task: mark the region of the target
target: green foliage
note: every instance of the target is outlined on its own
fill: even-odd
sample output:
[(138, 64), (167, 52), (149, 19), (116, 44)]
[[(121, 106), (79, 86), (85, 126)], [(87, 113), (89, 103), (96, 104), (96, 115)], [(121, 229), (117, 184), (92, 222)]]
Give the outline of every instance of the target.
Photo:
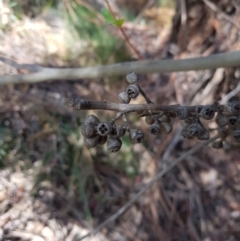
[(72, 10), (75, 11), (71, 14), (70, 12), (65, 12), (66, 18), (69, 24), (69, 26), (74, 27), (78, 34), (80, 39), (84, 39), (89, 41), (94, 49), (95, 54), (95, 58), (97, 58), (97, 61), (103, 64), (108, 64), (106, 63), (112, 62), (125, 61), (130, 59), (129, 55), (126, 49), (125, 44), (123, 41), (116, 38), (108, 32), (107, 28), (110, 23), (116, 26), (120, 26), (124, 23), (124, 19), (119, 19), (115, 21), (111, 15), (106, 9), (102, 9), (101, 13), (104, 18), (106, 22), (105, 23), (101, 23), (97, 16), (95, 12), (93, 12), (84, 6), (72, 3)]

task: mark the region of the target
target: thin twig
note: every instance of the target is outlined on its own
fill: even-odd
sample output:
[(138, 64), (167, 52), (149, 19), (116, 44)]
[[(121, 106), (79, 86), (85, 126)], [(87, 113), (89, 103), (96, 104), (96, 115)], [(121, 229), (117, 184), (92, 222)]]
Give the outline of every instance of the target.
[(91, 79), (105, 77), (118, 76), (126, 74), (133, 71), (136, 73), (163, 73), (170, 72), (189, 71), (209, 69), (214, 69), (222, 67), (235, 67), (240, 65), (240, 50), (232, 52), (217, 54), (204, 57), (192, 58), (180, 60), (146, 60), (133, 62), (127, 62), (103, 66), (90, 67), (84, 68), (42, 68), (41, 72), (22, 75), (8, 75), (0, 77), (0, 84), (19, 83), (19, 84), (26, 83), (34, 83), (46, 81), (60, 81), (86, 79)]
[(147, 185), (143, 188), (130, 200), (115, 213), (98, 226), (92, 231), (76, 240), (78, 241), (82, 240), (89, 236), (97, 234), (102, 228), (113, 222), (120, 216), (134, 203), (139, 199), (139, 197), (143, 195), (145, 191), (151, 187), (155, 182), (161, 178), (179, 163), (184, 160), (187, 156), (191, 155), (205, 146), (219, 138), (219, 134), (206, 141), (201, 143), (197, 145), (176, 159), (171, 162), (168, 166), (163, 167), (163, 168)]
[(13, 67), (18, 70), (22, 69), (29, 70), (31, 72), (38, 72), (43, 70), (43, 67), (42, 67), (38, 65), (32, 64), (19, 64), (15, 61), (11, 59), (4, 57), (1, 56), (0, 59), (0, 61), (4, 63)]
[(223, 97), (221, 101), (222, 104), (226, 104), (230, 99), (240, 92), (240, 81), (235, 89), (234, 89)]
[(237, 23), (230, 17), (226, 14), (221, 11), (220, 10), (214, 3), (208, 0), (202, 0), (208, 7), (214, 11), (219, 13), (220, 16), (226, 20), (234, 25), (240, 30), (240, 25)]
[(133, 21), (135, 23), (139, 21), (142, 17), (145, 12), (154, 4), (156, 0), (152, 0), (148, 1), (137, 16)]
[[(122, 27), (123, 26), (120, 26), (118, 27), (121, 32), (123, 35), (126, 41), (129, 45), (130, 47), (136, 55), (138, 58), (138, 60), (143, 60), (143, 58), (140, 54), (139, 52), (131, 42), (128, 36), (125, 31)], [(142, 89), (139, 85), (139, 90), (141, 94), (142, 94), (146, 101), (146, 102), (150, 104), (153, 103), (147, 95)], [(105, 0), (106, 3), (110, 12), (112, 15), (115, 21), (117, 21), (117, 19), (112, 9), (111, 10), (111, 5), (110, 5), (108, 0)]]
[[(162, 111), (172, 113), (176, 113), (177, 109), (181, 106), (179, 105), (172, 105), (166, 106), (158, 104), (125, 104), (102, 101), (99, 101), (83, 99), (75, 100), (77, 99), (71, 99), (70, 97), (69, 103), (66, 99), (66, 101), (69, 105), (74, 107), (78, 110), (94, 110), (98, 109), (103, 110), (108, 110), (127, 113), (131, 112), (150, 111)], [(203, 106), (199, 105), (195, 106), (183, 106), (190, 112), (195, 112), (197, 106), (200, 110)], [(146, 115), (141, 115), (141, 117), (145, 116)], [(162, 116), (162, 113), (160, 113), (160, 116)], [(147, 117), (148, 113), (146, 113)]]
[[(131, 42), (127, 35), (122, 27), (123, 26), (119, 26), (119, 29), (123, 35), (125, 39), (129, 45), (130, 47), (134, 52), (140, 61), (141, 60), (143, 59), (139, 52)], [(106, 3), (110, 12), (112, 15), (115, 21), (117, 21), (117, 19), (112, 9), (111, 10), (111, 5), (110, 5), (108, 0), (105, 0)]]

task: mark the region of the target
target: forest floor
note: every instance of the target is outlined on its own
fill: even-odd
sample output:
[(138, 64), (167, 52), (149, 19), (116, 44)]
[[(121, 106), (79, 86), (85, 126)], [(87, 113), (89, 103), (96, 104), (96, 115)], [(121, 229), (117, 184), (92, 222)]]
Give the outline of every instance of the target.
[[(121, 151), (116, 154), (109, 154), (104, 146), (89, 150), (84, 144), (80, 129), (85, 117), (90, 113), (95, 114), (102, 120), (108, 119), (114, 115), (110, 112), (94, 111), (77, 111), (65, 104), (62, 100), (67, 97), (78, 98), (83, 96), (96, 99), (117, 102), (118, 93), (126, 88), (125, 76), (113, 79), (103, 78), (88, 80), (47, 82), (35, 84), (16, 84), (0, 85), (0, 239), (6, 241), (74, 241), (101, 223), (120, 208), (155, 176), (162, 166), (167, 165), (199, 142), (184, 140), (179, 133), (179, 123), (174, 123), (173, 131), (167, 136), (154, 137), (149, 134), (147, 124), (142, 120), (130, 115), (130, 121), (144, 131), (146, 141), (141, 145), (131, 145), (128, 139), (124, 139)], [(208, 145), (174, 168), (152, 187), (116, 221), (105, 227), (96, 235), (85, 240), (119, 240), (200, 241), (240, 241), (240, 152), (236, 150), (217, 150)], [(201, 56), (230, 51), (240, 50), (240, 2), (236, 0), (202, 1), (188, 0), (178, 1), (178, 6), (155, 6), (155, 1), (126, 1), (122, 0), (113, 5), (114, 11), (121, 16), (126, 9), (130, 17), (123, 25), (126, 34), (144, 59), (173, 58), (185, 58)], [(91, 42), (79, 36), (77, 31), (65, 26), (64, 20), (51, 12), (37, 14), (30, 8), (20, 20), (14, 14), (13, 10), (6, 4), (1, 10), (0, 57), (10, 58), (20, 64), (26, 63), (52, 67), (75, 67), (110, 63), (138, 58), (129, 47), (118, 29), (110, 25), (102, 25), (111, 36), (118, 36), (113, 49), (107, 46), (106, 52), (101, 52), (106, 46), (98, 39)], [(200, 104), (210, 104), (227, 96), (240, 82), (240, 67), (236, 68), (183, 72), (168, 74), (143, 74), (139, 76), (140, 85), (154, 103), (195, 105)], [(0, 75), (24, 73), (28, 73), (24, 70), (17, 69), (4, 63), (0, 63)], [(98, 19), (102, 20), (101, 1), (84, 1), (86, 6), (96, 13)], [(100, 42), (100, 52), (96, 55), (96, 42)], [(142, 103), (143, 99), (139, 98), (133, 103)], [(209, 127), (214, 128), (214, 122), (210, 122)], [(234, 98), (239, 100), (239, 92)], [(113, 51), (118, 53), (118, 60)], [(69, 12), (74, 16), (70, 6)]]

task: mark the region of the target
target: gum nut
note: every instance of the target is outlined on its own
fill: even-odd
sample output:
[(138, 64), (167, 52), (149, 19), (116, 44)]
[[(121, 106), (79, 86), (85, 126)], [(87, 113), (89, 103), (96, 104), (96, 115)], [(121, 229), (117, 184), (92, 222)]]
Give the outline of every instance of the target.
[(126, 130), (127, 129), (122, 126), (118, 125), (114, 125), (112, 129), (111, 136), (115, 137), (119, 137), (119, 138), (125, 135)]
[(196, 138), (199, 140), (208, 140), (210, 138), (210, 134), (208, 130), (204, 128), (204, 129), (201, 134)]
[(223, 114), (224, 113), (218, 112), (216, 118), (216, 122), (218, 126), (224, 126), (228, 124), (228, 117)]
[(185, 138), (186, 139), (192, 139), (193, 138), (189, 133), (187, 129), (188, 128), (183, 128), (181, 131), (181, 136)]
[(95, 136), (89, 138), (85, 138), (84, 141), (86, 145), (88, 148), (92, 148), (96, 146), (98, 144), (100, 136), (99, 135), (95, 135)]
[(161, 122), (161, 131), (166, 134), (170, 133), (172, 130), (172, 125), (167, 122)]
[(136, 98), (139, 94), (139, 89), (137, 85), (129, 85), (126, 90), (127, 95), (128, 93), (129, 98)]
[(240, 130), (236, 130), (234, 131), (233, 131), (232, 135), (232, 139), (237, 142), (240, 142)]
[(143, 141), (144, 137), (144, 135), (140, 130), (136, 129), (130, 129), (129, 132), (130, 140), (134, 143), (141, 143)]
[(154, 122), (154, 118), (151, 116), (146, 116), (145, 119), (145, 123), (149, 125), (152, 125)]
[(98, 143), (100, 145), (104, 145), (105, 144), (107, 140), (107, 136), (100, 136)]
[(235, 115), (240, 113), (240, 106), (239, 102), (235, 101), (231, 101), (233, 102), (230, 102), (226, 105), (224, 107), (224, 112), (228, 112), (227, 113)]
[(187, 119), (189, 115), (188, 111), (186, 107), (179, 107), (176, 112), (176, 116), (180, 119), (182, 120)]
[(112, 152), (116, 152), (119, 151), (122, 145), (122, 140), (121, 142), (120, 138), (118, 138), (110, 137), (107, 142), (107, 147), (108, 151)]
[(202, 133), (202, 126), (198, 123), (192, 123), (194, 124), (189, 125), (187, 129), (188, 129), (189, 135), (193, 137), (197, 137), (201, 135)]
[(129, 72), (131, 73), (127, 74), (126, 79), (128, 82), (128, 83), (132, 84), (137, 82), (138, 80), (138, 78), (135, 72)]
[(112, 130), (112, 127), (110, 123), (108, 122), (102, 122), (98, 124), (97, 129), (98, 134), (102, 136), (106, 136), (110, 134)]
[(154, 135), (159, 135), (161, 133), (161, 129), (158, 121), (155, 121), (150, 127), (150, 133)]
[(215, 114), (213, 107), (209, 106), (206, 106), (202, 108), (200, 112), (200, 116), (204, 119), (209, 120), (213, 118)]
[(87, 138), (92, 137), (95, 133), (95, 129), (93, 125), (91, 124), (84, 124), (81, 129), (81, 132), (83, 136)]
[(163, 115), (163, 116), (159, 118), (160, 123), (161, 122), (165, 122), (170, 123), (171, 122), (171, 118), (168, 116), (167, 115)]
[(216, 141), (212, 143), (212, 147), (216, 149), (221, 149), (223, 147), (223, 143), (221, 139), (220, 141)]
[(235, 116), (232, 116), (228, 117), (228, 122), (229, 126), (236, 126), (238, 122), (238, 118)]
[(91, 124), (95, 126), (99, 124), (100, 122), (98, 118), (94, 115), (88, 115), (84, 123), (85, 124)]
[(128, 104), (130, 101), (130, 99), (127, 93), (126, 92), (122, 92), (118, 95), (118, 99), (119, 99), (121, 103)]

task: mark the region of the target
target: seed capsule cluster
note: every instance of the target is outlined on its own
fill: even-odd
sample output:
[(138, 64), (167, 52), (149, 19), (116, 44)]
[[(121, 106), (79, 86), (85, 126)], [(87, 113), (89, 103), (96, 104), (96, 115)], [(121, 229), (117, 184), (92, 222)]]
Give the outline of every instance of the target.
[[(202, 120), (212, 120), (216, 114), (215, 122), (219, 126), (218, 130), (221, 135), (220, 139), (212, 143), (212, 147), (218, 149), (223, 148), (226, 150), (231, 150), (232, 148), (240, 146), (240, 102), (234, 101), (224, 105), (219, 105), (217, 102), (212, 105), (191, 107), (192, 106), (171, 106), (167, 112), (165, 107), (163, 112), (160, 107), (152, 112), (149, 107), (142, 111), (134, 111), (141, 117), (145, 117), (146, 124), (149, 125), (149, 132), (154, 135), (169, 134), (172, 130), (172, 122), (173, 118), (179, 119), (182, 127), (181, 133), (182, 137), (189, 139), (208, 140), (210, 137), (210, 131), (203, 125)], [(86, 119), (82, 127), (82, 134), (84, 137), (85, 144), (90, 148), (94, 147), (97, 145), (102, 145), (106, 143), (108, 151), (113, 152), (119, 151), (122, 145), (121, 139), (127, 132), (132, 143), (140, 143), (144, 140), (144, 135), (142, 131), (138, 129), (129, 127), (126, 117), (126, 113), (118, 112), (114, 118), (108, 122), (101, 122), (95, 115), (89, 115)], [(141, 93), (147, 101), (145, 93), (141, 89), (138, 83), (138, 77), (133, 71), (126, 76), (126, 79), (129, 84), (124, 92), (122, 92), (117, 96), (121, 104), (128, 104)], [(114, 123), (122, 116), (122, 124), (118, 124)]]
[[(113, 121), (107, 122), (100, 122), (98, 118), (93, 115), (89, 115), (86, 119), (82, 127), (82, 135), (84, 136), (84, 140), (87, 147), (92, 148), (99, 144), (102, 145), (107, 143), (107, 150), (111, 152), (116, 152), (120, 150), (122, 145), (121, 137), (123, 137), (128, 131), (129, 137), (132, 143), (140, 143), (144, 140), (144, 135), (142, 131), (138, 129), (134, 129), (129, 127), (126, 122), (121, 125), (116, 125), (115, 122), (118, 118)], [(118, 97), (120, 103), (124, 104), (128, 104), (132, 99), (137, 97), (140, 93), (138, 83), (138, 77), (133, 71), (126, 76), (127, 80), (130, 85), (127, 87), (125, 92), (121, 92)]]

